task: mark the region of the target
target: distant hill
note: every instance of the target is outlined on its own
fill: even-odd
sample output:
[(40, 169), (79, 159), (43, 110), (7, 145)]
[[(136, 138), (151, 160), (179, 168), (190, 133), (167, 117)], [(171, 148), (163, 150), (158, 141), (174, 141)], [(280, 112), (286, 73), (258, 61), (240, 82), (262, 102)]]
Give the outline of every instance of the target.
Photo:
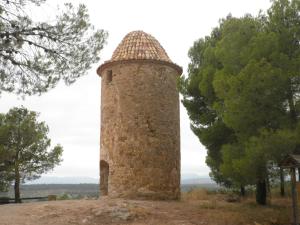
[(209, 178), (201, 177), (200, 177), (196, 179), (183, 179), (181, 180), (181, 184), (215, 184), (215, 182)]
[(99, 179), (88, 177), (60, 177), (44, 176), (36, 180), (26, 182), (26, 184), (97, 184), (99, 183)]
[(181, 178), (181, 183), (184, 184), (215, 184), (215, 183), (211, 178), (207, 176), (208, 177), (204, 176), (200, 176), (196, 174), (188, 173), (182, 173)]
[[(87, 196), (92, 197), (97, 197), (99, 194), (99, 180), (95, 178), (87, 177), (62, 177), (48, 176), (44, 176), (39, 179), (32, 181), (28, 182), (24, 185), (21, 186), (22, 197), (27, 197), (46, 196), (52, 194), (58, 195), (58, 196), (66, 194), (72, 196), (72, 198), (78, 198)], [(192, 189), (197, 188), (204, 188), (213, 190), (220, 188), (217, 184), (208, 177), (202, 177), (196, 174), (187, 174), (183, 173), (181, 176), (181, 191), (186, 192)], [(8, 193), (1, 193), (0, 191), (0, 196), (8, 196), (13, 197), (13, 185)]]
[[(30, 185), (21, 185), (20, 190), (21, 188), (21, 196), (22, 198), (29, 197), (44, 197), (50, 195), (54, 195), (61, 196), (66, 195), (71, 198), (97, 197), (99, 196), (99, 185), (97, 184), (32, 184)], [(3, 196), (7, 196), (13, 198), (14, 196), (14, 188), (15, 187), (11, 186), (8, 192), (0, 192), (0, 197)]]
[[(94, 178), (90, 177), (64, 177), (48, 176), (44, 176), (39, 179), (33, 181), (29, 181), (25, 183), (29, 185), (32, 184), (97, 184), (99, 183), (99, 179)], [(181, 176), (181, 183), (184, 184), (215, 184), (215, 182), (208, 177), (202, 177), (196, 174), (188, 173), (183, 173)]]

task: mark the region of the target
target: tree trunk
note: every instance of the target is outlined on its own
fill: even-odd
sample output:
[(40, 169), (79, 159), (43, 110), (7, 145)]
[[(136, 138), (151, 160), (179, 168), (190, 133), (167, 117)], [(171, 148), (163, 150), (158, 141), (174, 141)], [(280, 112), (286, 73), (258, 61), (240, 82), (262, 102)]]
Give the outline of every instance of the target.
[(284, 174), (283, 169), (280, 169), (280, 194), (283, 198), (285, 196), (285, 192), (284, 181)]
[(262, 180), (258, 180), (256, 184), (256, 202), (261, 205), (266, 205), (267, 195), (267, 189), (266, 180), (264, 179)]
[(267, 176), (266, 180), (267, 194), (267, 204), (270, 205), (271, 205), (271, 184), (270, 183), (269, 176)]
[[(293, 93), (292, 88), (291, 88), (288, 94), (288, 102), (290, 110), (290, 115), (292, 126), (295, 127), (297, 123), (297, 113), (294, 101), (294, 97)], [(290, 87), (292, 86), (292, 82), (290, 79)]]
[(15, 170), (15, 182), (14, 186), (15, 196), (15, 203), (21, 203), (20, 192), (20, 177), (19, 168), (16, 167)]
[(295, 225), (299, 225), (299, 221), (298, 208), (297, 202), (298, 200), (296, 186), (296, 177), (295, 170), (296, 170), (295, 168), (291, 168), (291, 178), (292, 198), (293, 214), (293, 221)]
[(240, 194), (243, 198), (246, 194), (245, 187), (246, 186), (242, 185), (240, 187)]

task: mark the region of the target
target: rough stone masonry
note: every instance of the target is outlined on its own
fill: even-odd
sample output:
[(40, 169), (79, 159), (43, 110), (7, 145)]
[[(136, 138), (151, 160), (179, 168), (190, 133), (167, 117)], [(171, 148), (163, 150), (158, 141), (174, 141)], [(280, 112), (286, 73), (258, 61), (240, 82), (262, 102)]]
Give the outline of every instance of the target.
[(114, 52), (111, 59), (100, 66), (96, 72), (102, 77), (101, 96), (101, 130), (100, 153), (100, 187), (101, 195), (107, 195), (112, 197), (154, 199), (178, 199), (180, 195), (180, 134), (179, 111), (179, 95), (175, 82), (182, 72), (182, 68), (172, 62), (158, 41), (152, 36), (142, 31), (134, 31), (127, 34)]

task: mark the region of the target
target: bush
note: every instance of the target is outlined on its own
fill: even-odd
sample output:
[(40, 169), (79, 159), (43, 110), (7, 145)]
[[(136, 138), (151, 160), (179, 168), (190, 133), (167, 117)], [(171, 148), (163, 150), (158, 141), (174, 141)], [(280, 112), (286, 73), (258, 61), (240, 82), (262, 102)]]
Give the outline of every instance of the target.
[(72, 199), (72, 196), (66, 193), (65, 193), (61, 195), (56, 199), (61, 200), (68, 200)]
[(0, 204), (6, 204), (10, 203), (10, 198), (8, 197), (0, 197)]
[(57, 200), (57, 196), (55, 195), (48, 195), (48, 201), (53, 201)]
[(207, 200), (208, 198), (208, 194), (206, 189), (200, 188), (191, 188), (191, 189), (186, 192), (187, 193), (182, 193), (182, 199), (185, 200), (189, 201), (196, 200)]

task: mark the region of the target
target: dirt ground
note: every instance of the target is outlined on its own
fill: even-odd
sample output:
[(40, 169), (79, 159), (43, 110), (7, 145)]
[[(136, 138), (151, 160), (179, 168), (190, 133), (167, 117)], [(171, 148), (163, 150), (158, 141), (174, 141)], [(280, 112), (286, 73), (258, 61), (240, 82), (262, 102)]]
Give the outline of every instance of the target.
[(145, 201), (103, 198), (96, 200), (76, 200), (54, 201), (30, 203), (2, 205), (0, 207), (0, 225), (100, 225), (104, 224), (115, 225), (119, 224), (142, 225), (240, 225), (281, 225), (290, 224), (291, 211), (287, 204), (287, 200), (278, 200), (272, 203), (272, 206), (258, 206), (251, 200), (244, 200), (240, 202), (230, 203), (224, 200), (222, 196), (210, 196), (199, 199), (195, 199), (192, 195), (192, 198), (185, 197), (180, 201)]

